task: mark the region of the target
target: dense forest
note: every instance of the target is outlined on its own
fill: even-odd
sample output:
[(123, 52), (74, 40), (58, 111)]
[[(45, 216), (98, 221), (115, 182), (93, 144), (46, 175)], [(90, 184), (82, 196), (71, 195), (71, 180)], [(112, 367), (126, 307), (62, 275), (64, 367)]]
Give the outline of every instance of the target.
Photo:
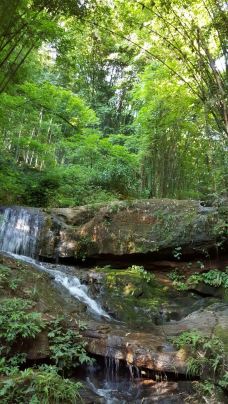
[(227, 93), (227, 6), (223, 0), (168, 0), (164, 1), (138, 0), (1, 0), (0, 11), (0, 140), (1, 144), (0, 165), (0, 200), (2, 204), (19, 204), (35, 206), (54, 206), (65, 207), (121, 199), (161, 197), (210, 200), (224, 194), (227, 188), (227, 146), (228, 124)]

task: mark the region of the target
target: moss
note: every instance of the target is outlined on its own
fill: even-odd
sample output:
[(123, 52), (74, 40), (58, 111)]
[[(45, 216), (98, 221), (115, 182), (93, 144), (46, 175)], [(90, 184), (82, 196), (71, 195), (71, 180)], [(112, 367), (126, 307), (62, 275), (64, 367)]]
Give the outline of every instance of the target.
[(84, 260), (87, 256), (89, 251), (93, 248), (94, 242), (89, 236), (82, 236), (81, 235), (80, 240), (77, 241), (76, 248), (74, 254), (75, 254), (75, 258)]
[(97, 271), (104, 273), (103, 280), (103, 284), (101, 297), (103, 305), (111, 311), (115, 317), (122, 321), (127, 322), (130, 326), (133, 325), (139, 328), (144, 328), (146, 324), (150, 325), (158, 320), (160, 308), (168, 308), (167, 289), (160, 285), (154, 280), (146, 279), (145, 274), (136, 272), (130, 269), (124, 270), (111, 269), (108, 267), (103, 268), (98, 268)]
[(154, 216), (157, 218), (157, 222), (154, 227), (155, 233), (157, 230), (158, 240), (163, 240), (159, 242), (159, 247), (161, 244), (166, 245), (170, 243), (174, 240), (181, 243), (182, 238), (186, 237), (186, 235), (190, 235), (196, 231), (197, 223), (197, 213), (196, 209), (192, 208), (181, 210), (183, 211), (173, 210), (172, 206), (164, 210), (158, 210), (154, 212)]

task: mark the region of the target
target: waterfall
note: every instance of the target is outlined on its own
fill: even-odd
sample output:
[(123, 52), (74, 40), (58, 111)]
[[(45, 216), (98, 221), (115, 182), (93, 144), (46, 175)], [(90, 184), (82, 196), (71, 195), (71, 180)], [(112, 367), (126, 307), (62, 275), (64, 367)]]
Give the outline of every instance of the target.
[(5, 208), (2, 214), (2, 217), (0, 223), (0, 250), (7, 252), (12, 253), (33, 257), (37, 256), (37, 244), (39, 232), (41, 226), (42, 220), (42, 216), (38, 211), (15, 207), (16, 208)]
[[(58, 270), (54, 270), (46, 268), (44, 263), (43, 265), (33, 259), (37, 257), (37, 248), (39, 236), (42, 224), (42, 215), (39, 210), (36, 210), (17, 207), (13, 208), (4, 208), (2, 215), (2, 219), (0, 222), (0, 251), (6, 252), (15, 258), (31, 264), (37, 269), (47, 273), (54, 279), (55, 283), (59, 284), (68, 291), (70, 295), (77, 299), (86, 305), (91, 312), (97, 315), (110, 319), (110, 317), (95, 300), (90, 297), (86, 285), (82, 285), (79, 279), (75, 276), (66, 274)], [(61, 266), (55, 266), (61, 268)]]
[(119, 341), (119, 337), (114, 336), (110, 336), (108, 335), (107, 341), (107, 345), (105, 358), (106, 378), (107, 382), (116, 382), (118, 381), (120, 360), (122, 356), (116, 349), (113, 349), (113, 345), (115, 346), (119, 346), (120, 342)]

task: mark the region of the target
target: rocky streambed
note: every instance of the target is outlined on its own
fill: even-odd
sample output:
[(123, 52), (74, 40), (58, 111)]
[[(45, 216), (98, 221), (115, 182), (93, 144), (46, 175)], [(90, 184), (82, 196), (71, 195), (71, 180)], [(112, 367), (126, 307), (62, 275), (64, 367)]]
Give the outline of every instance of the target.
[[(188, 346), (175, 344), (173, 338), (187, 332), (200, 333), (207, 338), (219, 338), (224, 347), (222, 363), (225, 371), (227, 367), (228, 336), (227, 269), (225, 227), (226, 207), (203, 207), (196, 201), (151, 200), (147, 201), (120, 202), (106, 206), (84, 207), (72, 209), (54, 209), (48, 212), (40, 209), (3, 208), (4, 215), (0, 231), (0, 246), (5, 251), (0, 258), (0, 264), (9, 269), (10, 279), (19, 279), (20, 287), (10, 288), (10, 281), (2, 290), (1, 299), (16, 297), (32, 300), (32, 310), (40, 312), (47, 323), (62, 315), (67, 323), (67, 328), (77, 332), (81, 323), (87, 323), (82, 333), (88, 353), (97, 359), (93, 367), (80, 368), (77, 376), (85, 381), (84, 401), (88, 403), (131, 403), (154, 402), (167, 403), (204, 402), (204, 392), (196, 396), (192, 388), (205, 374), (194, 370), (189, 373), (189, 360), (191, 353)], [(36, 339), (27, 341), (26, 347), (27, 361), (50, 361), (50, 350), (47, 332), (44, 330)], [(226, 402), (225, 397), (212, 395), (211, 403)], [(210, 273), (215, 277), (221, 277), (208, 283), (204, 274)], [(220, 258), (215, 258), (220, 247)], [(60, 260), (62, 264), (55, 264), (55, 260)], [(44, 262), (34, 261), (36, 257)]]
[[(64, 315), (69, 327), (77, 332), (77, 324), (82, 321), (86, 323), (86, 328), (83, 332), (83, 338), (87, 343), (87, 350), (96, 360), (96, 365), (83, 371), (81, 376), (87, 385), (84, 395), (85, 402), (105, 402), (109, 403), (122, 402), (133, 402), (140, 403), (144, 399), (148, 402), (183, 402), (192, 392), (192, 382), (186, 378), (187, 369), (188, 351), (184, 349), (177, 349), (172, 342), (173, 337), (185, 331), (197, 330), (206, 335), (216, 335), (223, 339), (224, 346), (228, 347), (228, 306), (225, 301), (227, 297), (203, 296), (193, 291), (179, 291), (174, 288), (169, 276), (170, 271), (155, 271), (146, 276), (140, 267), (132, 267), (127, 270), (117, 270), (110, 268), (83, 268), (54, 264), (27, 262), (25, 257), (14, 258), (3, 255), (0, 262), (11, 269), (11, 276), (21, 279), (20, 289), (13, 291), (17, 296), (32, 299), (34, 303), (33, 310), (41, 312), (47, 322), (58, 316)], [(48, 334), (44, 331), (35, 341), (27, 341), (27, 359), (31, 361), (48, 361), (50, 356)], [(55, 280), (56, 271), (60, 272), (69, 279), (75, 277), (80, 280), (80, 285), (85, 288), (92, 301), (98, 302), (103, 311), (99, 314), (91, 310), (90, 302), (82, 301), (80, 296), (76, 296), (75, 290), (70, 290), (67, 283), (61, 284)], [(198, 380), (197, 375), (191, 375), (190, 379)]]

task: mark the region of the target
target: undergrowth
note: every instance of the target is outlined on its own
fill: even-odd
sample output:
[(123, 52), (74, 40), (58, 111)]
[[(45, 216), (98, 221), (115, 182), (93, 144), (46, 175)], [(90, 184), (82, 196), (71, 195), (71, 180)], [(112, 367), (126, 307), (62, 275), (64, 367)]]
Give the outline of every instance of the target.
[(227, 364), (225, 360), (225, 352), (223, 343), (217, 336), (206, 336), (197, 331), (185, 331), (178, 336), (173, 338), (172, 341), (177, 348), (179, 349), (183, 348), (187, 350), (188, 354), (187, 367), (187, 374), (190, 376), (198, 376), (201, 381), (196, 383), (195, 384), (198, 394), (212, 395), (216, 387), (226, 390), (228, 389), (228, 371)]
[(12, 375), (11, 378), (3, 379), (0, 382), (0, 399), (2, 404), (16, 403), (21, 404), (33, 404), (70, 403), (74, 404), (75, 403), (81, 402), (79, 391), (82, 386), (81, 383), (76, 383), (68, 379), (62, 378), (58, 373), (58, 368), (51, 366), (43, 366), (36, 369), (29, 368), (23, 371), (19, 371), (16, 375)]
[(169, 277), (172, 281), (173, 286), (178, 290), (183, 291), (190, 289), (200, 283), (204, 283), (205, 284), (216, 288), (221, 287), (228, 289), (228, 267), (226, 267), (225, 272), (220, 271), (217, 269), (212, 269), (206, 272), (200, 273), (193, 273), (187, 280), (186, 276), (176, 269), (174, 271), (170, 272)]
[[(82, 386), (81, 384), (63, 377), (65, 370), (71, 369), (83, 363), (91, 363), (91, 359), (86, 355), (85, 346), (79, 331), (66, 330), (66, 325), (62, 319), (56, 319), (48, 325), (42, 318), (41, 314), (33, 311), (33, 302), (19, 298), (6, 298), (1, 300), (0, 309), (0, 402), (4, 404), (15, 403), (21, 404), (25, 403), (34, 404), (60, 404), (81, 402), (79, 391)], [(48, 335), (53, 366), (34, 366), (34, 368), (26, 368), (26, 362), (27, 358), (26, 349), (26, 344), (48, 327)], [(6, 282), (8, 275), (6, 272), (6, 276), (1, 275), (1, 281)], [(21, 370), (22, 364), (25, 370)]]

